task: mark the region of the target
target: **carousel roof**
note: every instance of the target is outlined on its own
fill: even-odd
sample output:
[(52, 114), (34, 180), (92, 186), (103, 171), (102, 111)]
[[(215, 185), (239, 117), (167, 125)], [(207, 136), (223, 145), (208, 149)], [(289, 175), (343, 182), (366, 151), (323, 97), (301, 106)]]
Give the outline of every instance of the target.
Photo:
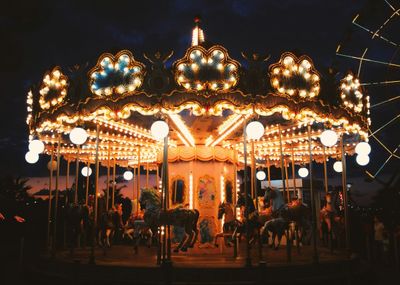
[[(313, 154), (315, 161), (322, 161), (324, 151), (326, 156), (336, 157), (339, 151), (335, 145), (324, 150), (318, 138), (321, 132), (328, 127), (346, 136), (346, 152), (352, 154), (356, 143), (367, 139), (369, 120), (369, 96), (364, 95), (358, 79), (350, 73), (337, 85), (332, 74), (322, 75), (315, 69), (312, 59), (305, 55), (297, 56), (290, 52), (283, 53), (278, 62), (267, 65), (268, 57), (257, 54), (242, 54), (244, 64), (230, 57), (228, 51), (223, 46), (206, 44), (203, 31), (197, 22), (193, 31), (192, 44), (184, 55), (169, 68), (165, 64), (174, 52), (149, 54), (145, 53), (142, 60), (136, 59), (131, 51), (123, 50), (115, 54), (103, 53), (93, 67), (83, 65), (67, 70), (57, 66), (45, 73), (41, 83), (31, 88), (27, 97), (28, 111), (27, 123), (30, 130), (30, 139), (37, 135), (46, 145), (46, 153), (50, 153), (53, 145), (61, 142), (60, 153), (68, 160), (75, 159), (78, 150), (82, 160), (94, 161), (96, 126), (100, 126), (100, 151), (99, 160), (103, 163), (113, 157), (120, 166), (137, 165), (139, 157), (141, 162), (152, 164), (161, 160), (162, 143), (154, 139), (150, 132), (151, 123), (160, 118), (167, 120), (170, 127), (170, 161), (182, 160), (187, 161), (195, 159), (206, 161), (213, 160), (237, 163), (243, 160), (243, 124), (255, 118), (266, 126), (264, 136), (254, 144), (256, 156), (260, 163), (267, 158), (278, 165), (281, 138), (284, 155), (293, 156), (296, 163), (302, 163), (307, 155), (308, 142), (307, 125), (312, 125)], [(68, 135), (77, 124), (88, 130), (89, 140), (79, 149), (68, 140)]]

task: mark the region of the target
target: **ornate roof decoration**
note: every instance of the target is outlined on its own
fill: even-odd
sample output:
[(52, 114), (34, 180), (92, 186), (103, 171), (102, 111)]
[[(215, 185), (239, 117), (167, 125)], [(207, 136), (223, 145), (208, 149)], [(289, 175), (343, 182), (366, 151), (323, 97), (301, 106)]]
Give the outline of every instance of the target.
[(343, 104), (346, 108), (358, 113), (362, 112), (363, 108), (363, 96), (362, 91), (360, 85), (359, 79), (357, 78), (350, 72), (347, 76), (340, 81), (341, 85), (340, 86), (340, 95)]
[(142, 85), (145, 73), (143, 64), (135, 60), (131, 52), (127, 50), (123, 50), (114, 55), (107, 53), (101, 55), (95, 67), (89, 71), (90, 81), (90, 89), (92, 93), (98, 96), (128, 95), (132, 93)]
[(312, 61), (309, 57), (304, 55), (298, 58), (294, 54), (287, 52), (281, 55), (279, 62), (271, 65), (270, 68), (270, 77), (272, 86), (279, 94), (283, 94), (291, 96), (298, 96), (302, 98), (313, 98), (319, 95), (320, 87), (320, 75), (315, 69)]
[(62, 74), (60, 67), (56, 67), (50, 72), (46, 72), (40, 89), (39, 91), (40, 95), (39, 102), (42, 109), (49, 109), (50, 107), (58, 105), (62, 103), (67, 94), (68, 80), (66, 76)]
[(185, 56), (174, 64), (175, 74), (175, 81), (189, 91), (227, 91), (236, 86), (239, 80), (238, 69), (240, 65), (238, 62), (230, 58), (226, 49), (221, 46), (213, 46), (208, 50), (201, 46), (193, 46), (187, 50)]

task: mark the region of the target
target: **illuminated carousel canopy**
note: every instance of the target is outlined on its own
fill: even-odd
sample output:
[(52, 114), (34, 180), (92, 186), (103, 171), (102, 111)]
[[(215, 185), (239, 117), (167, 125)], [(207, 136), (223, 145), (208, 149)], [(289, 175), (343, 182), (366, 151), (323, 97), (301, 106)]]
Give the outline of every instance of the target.
[[(212, 160), (241, 164), (243, 160), (243, 125), (253, 119), (260, 121), (265, 127), (264, 135), (254, 142), (257, 163), (262, 163), (267, 157), (273, 165), (279, 166), (281, 139), (284, 155), (294, 155), (296, 163), (303, 164), (308, 154), (308, 141), (307, 126), (311, 124), (312, 153), (315, 161), (323, 161), (323, 147), (318, 137), (325, 128), (346, 136), (345, 151), (352, 155), (357, 142), (368, 140), (367, 131), (369, 123), (369, 97), (363, 93), (359, 80), (351, 73), (345, 76), (330, 96), (337, 96), (338, 105), (325, 100), (323, 94), (332, 90), (324, 90), (324, 77), (315, 69), (312, 59), (304, 55), (297, 55), (287, 52), (282, 55), (278, 62), (267, 65), (267, 58), (259, 55), (242, 53), (244, 64), (230, 57), (227, 49), (222, 46), (206, 44), (203, 31), (197, 24), (193, 31), (192, 44), (183, 56), (168, 69), (164, 63), (173, 56), (173, 52), (165, 53), (145, 54), (143, 59), (136, 59), (131, 51), (123, 50), (115, 54), (103, 53), (92, 68), (84, 66), (75, 66), (71, 71), (57, 66), (44, 74), (42, 82), (29, 90), (27, 98), (28, 110), (27, 122), (30, 132), (30, 141), (36, 136), (45, 143), (45, 152), (49, 153), (52, 145), (61, 140), (60, 153), (68, 160), (74, 159), (78, 150), (69, 139), (69, 134), (77, 125), (87, 130), (88, 139), (80, 150), (81, 160), (94, 161), (96, 132), (96, 127), (100, 126), (99, 139), (99, 160), (104, 163), (112, 155), (120, 166), (136, 166), (140, 157), (141, 162), (153, 164), (162, 161), (162, 143), (154, 138), (150, 131), (151, 123), (162, 118), (170, 125), (169, 161)], [(324, 150), (327, 157), (337, 157), (340, 149), (335, 145)]]

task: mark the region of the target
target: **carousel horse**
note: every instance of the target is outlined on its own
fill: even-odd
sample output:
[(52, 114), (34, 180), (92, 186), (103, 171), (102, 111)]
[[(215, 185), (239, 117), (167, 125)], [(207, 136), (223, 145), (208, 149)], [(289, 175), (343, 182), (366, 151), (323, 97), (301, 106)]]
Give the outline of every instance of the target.
[(215, 235), (214, 243), (215, 247), (219, 247), (217, 242), (220, 237), (224, 237), (224, 244), (227, 246), (232, 246), (232, 241), (227, 239), (227, 235), (231, 236), (231, 235), (235, 230), (237, 227), (241, 226), (241, 222), (236, 219), (235, 216), (233, 205), (230, 203), (224, 202), (219, 204), (218, 211), (218, 220), (220, 220), (225, 216), (223, 227), (223, 231)]
[(262, 225), (262, 220), (265, 220), (264, 217), (260, 216), (257, 210), (254, 202), (252, 198), (249, 194), (247, 196), (248, 204), (246, 208), (246, 198), (245, 193), (239, 192), (236, 206), (240, 208), (244, 207), (243, 224), (238, 225), (232, 236), (234, 238), (237, 233), (242, 234), (246, 233), (248, 227), (249, 228), (250, 238), (249, 243), (252, 244), (257, 238), (257, 241), (261, 242), (260, 238), (259, 231)]
[[(264, 203), (266, 206), (271, 208), (271, 214), (272, 218), (263, 225), (262, 235), (265, 235), (270, 230), (273, 234), (272, 246), (277, 247), (280, 243), (282, 237), (291, 222), (294, 222), (296, 237), (299, 240), (298, 245), (300, 245), (300, 240), (308, 240), (307, 232), (309, 232), (310, 224), (310, 209), (299, 201), (294, 201), (289, 204), (285, 203), (283, 195), (279, 190), (271, 188), (267, 188), (264, 197)], [(275, 245), (275, 237), (278, 236), (278, 245)], [(289, 234), (288, 230), (287, 234)]]
[(85, 244), (86, 242), (86, 233), (89, 229), (90, 226), (89, 209), (85, 204), (72, 203), (67, 205), (65, 213), (65, 217), (66, 227), (69, 238), (69, 242), (71, 253), (75, 246), (80, 246), (81, 235), (83, 234), (85, 238)]
[(114, 235), (116, 227), (115, 222), (115, 210), (116, 209), (112, 208), (100, 214), (100, 217), (98, 227), (99, 225), (98, 237), (99, 245), (102, 247), (111, 247), (111, 242), (112, 238)]
[(343, 228), (342, 224), (342, 220), (341, 216), (335, 207), (335, 203), (333, 197), (333, 193), (329, 192), (326, 195), (326, 204), (320, 211), (320, 236), (324, 244), (324, 245), (328, 245), (329, 241), (337, 241), (341, 233), (341, 228)]
[[(139, 200), (141, 209), (144, 210), (144, 222), (150, 229), (157, 229), (163, 225), (170, 225), (178, 227), (181, 227), (186, 231), (184, 236), (178, 245), (174, 250), (174, 252), (185, 251), (189, 248), (193, 247), (196, 241), (198, 233), (197, 223), (199, 218), (199, 211), (195, 209), (190, 209), (180, 208), (164, 210), (161, 207), (161, 202), (157, 192), (153, 189), (142, 189)], [(135, 250), (137, 247), (136, 243)]]

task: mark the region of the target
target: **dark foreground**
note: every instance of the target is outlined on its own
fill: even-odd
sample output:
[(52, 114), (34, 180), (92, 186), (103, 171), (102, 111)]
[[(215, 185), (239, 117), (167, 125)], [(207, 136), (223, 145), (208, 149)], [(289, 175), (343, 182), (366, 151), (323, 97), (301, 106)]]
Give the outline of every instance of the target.
[(89, 249), (76, 250), (72, 256), (68, 251), (58, 252), (55, 260), (43, 255), (39, 260), (27, 262), (22, 269), (10, 268), (5, 274), (1, 284), (22, 284), (26, 285), (37, 284), (50, 284), (54, 285), (73, 284), (93, 284), (97, 285), (118, 284), (280, 284), (385, 284), (395, 278), (398, 280), (394, 274), (388, 276), (383, 273), (384, 268), (373, 267), (357, 259), (350, 259), (342, 252), (330, 253), (326, 248), (319, 248), (319, 264), (314, 264), (311, 257), (312, 253), (311, 247), (303, 247), (299, 253), (293, 248), (291, 261), (287, 262), (287, 252), (284, 246), (279, 250), (264, 249), (263, 253), (267, 262), (265, 266), (260, 266), (255, 249), (252, 258), (252, 268), (245, 267), (244, 248), (240, 249), (239, 258), (233, 258), (231, 250), (209, 249), (214, 254), (206, 254), (198, 252), (181, 253), (172, 255), (172, 264), (161, 266), (156, 265), (155, 249), (141, 248), (138, 255), (134, 255), (131, 246), (115, 246), (105, 252), (101, 249), (96, 249), (96, 265), (88, 265), (89, 255)]

